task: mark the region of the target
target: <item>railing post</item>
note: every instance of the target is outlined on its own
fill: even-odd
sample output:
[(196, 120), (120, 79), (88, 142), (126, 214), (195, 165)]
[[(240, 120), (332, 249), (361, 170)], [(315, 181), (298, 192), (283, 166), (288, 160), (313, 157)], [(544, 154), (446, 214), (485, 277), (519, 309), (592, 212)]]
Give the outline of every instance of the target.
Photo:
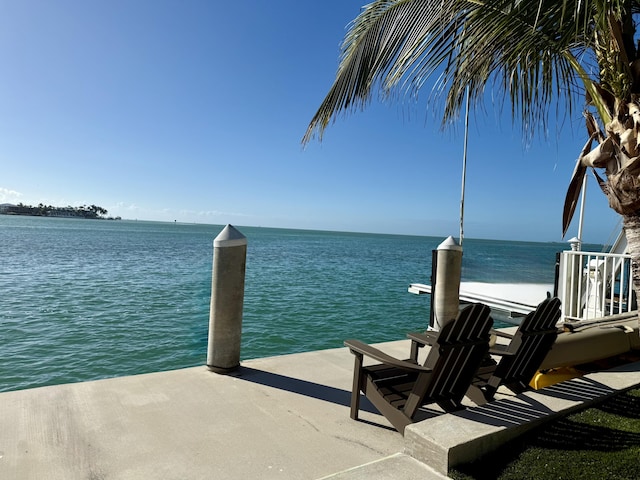
[(568, 270), (568, 284), (569, 300), (566, 304), (566, 310), (572, 322), (576, 320), (581, 316), (580, 309), (581, 309), (582, 285), (582, 256), (579, 252), (581, 247), (581, 241), (575, 237), (569, 240), (571, 247), (571, 251), (576, 253), (570, 254), (570, 264)]
[(246, 262), (247, 238), (231, 225), (227, 225), (213, 242), (214, 250), (207, 358), (207, 368), (217, 373), (228, 373), (236, 369), (240, 362), (240, 355)]

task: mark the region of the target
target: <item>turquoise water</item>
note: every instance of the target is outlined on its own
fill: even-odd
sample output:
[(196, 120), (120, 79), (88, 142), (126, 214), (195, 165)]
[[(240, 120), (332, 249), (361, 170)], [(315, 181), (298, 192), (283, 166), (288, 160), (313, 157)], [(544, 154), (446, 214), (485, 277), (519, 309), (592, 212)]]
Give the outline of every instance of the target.
[[(0, 291), (3, 299), (0, 314), (0, 391), (205, 365), (214, 239), (223, 226), (127, 221), (116, 221), (0, 216)], [(409, 294), (406, 289), (411, 282), (430, 283), (431, 252), (444, 238), (237, 227), (248, 239), (242, 348), (243, 359), (338, 347), (347, 338), (357, 337), (369, 343), (403, 338), (406, 332), (428, 326), (428, 297)], [(566, 245), (464, 239), (463, 280), (553, 283), (555, 253)]]

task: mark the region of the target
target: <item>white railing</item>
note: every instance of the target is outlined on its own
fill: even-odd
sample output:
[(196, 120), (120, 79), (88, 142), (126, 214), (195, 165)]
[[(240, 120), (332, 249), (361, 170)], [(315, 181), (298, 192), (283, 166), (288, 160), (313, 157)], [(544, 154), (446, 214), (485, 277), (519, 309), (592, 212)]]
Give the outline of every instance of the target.
[(563, 251), (560, 256), (560, 262), (558, 276), (558, 295), (562, 302), (564, 321), (570, 321), (589, 320), (631, 311), (636, 308), (636, 301), (631, 282), (631, 260), (629, 255), (622, 254), (600, 253), (577, 251)]

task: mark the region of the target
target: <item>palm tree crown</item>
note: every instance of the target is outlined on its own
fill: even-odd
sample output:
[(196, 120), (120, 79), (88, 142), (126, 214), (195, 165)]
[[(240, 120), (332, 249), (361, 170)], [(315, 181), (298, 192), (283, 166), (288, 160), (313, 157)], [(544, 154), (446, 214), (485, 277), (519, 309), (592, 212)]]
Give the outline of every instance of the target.
[(521, 118), (526, 128), (533, 130), (544, 125), (552, 101), (563, 100), (571, 107), (577, 94), (586, 93), (601, 120), (606, 124), (614, 114), (613, 98), (628, 99), (636, 89), (633, 67), (637, 54), (633, 16), (640, 11), (638, 0), (563, 0), (526, 1), (522, 0), (378, 0), (364, 7), (361, 13), (352, 23), (342, 45), (341, 61), (334, 84), (311, 122), (303, 140), (307, 142), (316, 135), (320, 137), (336, 112), (364, 107), (377, 87), (386, 93), (397, 87), (414, 94), (432, 77), (437, 77), (433, 89), (445, 103), (444, 122), (451, 121), (461, 109), (467, 86), (476, 100), (482, 98), (488, 86), (510, 100), (514, 114)]
[[(640, 293), (640, 62), (636, 35), (637, 17), (640, 13), (640, 0), (376, 0), (362, 8), (360, 14), (350, 25), (342, 45), (340, 62), (335, 81), (311, 121), (303, 138), (303, 144), (322, 135), (337, 113), (364, 108), (376, 90), (386, 94), (399, 91), (413, 96), (427, 84), (433, 89), (429, 100), (443, 105), (443, 125), (458, 118), (468, 92), (476, 107), (487, 93), (510, 104), (513, 117), (520, 120), (527, 134), (546, 129), (547, 119), (561, 110), (572, 116), (577, 105), (583, 106), (588, 140), (581, 152), (566, 197), (562, 227), (564, 236), (573, 215), (584, 176), (589, 169), (593, 171), (612, 208), (623, 216), (628, 245), (635, 266), (633, 287)], [(605, 180), (596, 171), (604, 172)]]

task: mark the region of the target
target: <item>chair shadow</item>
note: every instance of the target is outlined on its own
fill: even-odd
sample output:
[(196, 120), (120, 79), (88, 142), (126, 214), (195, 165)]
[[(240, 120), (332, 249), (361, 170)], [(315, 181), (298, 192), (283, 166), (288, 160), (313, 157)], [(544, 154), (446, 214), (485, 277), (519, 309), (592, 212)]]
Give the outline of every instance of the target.
[(617, 395), (601, 405), (596, 405), (595, 408), (604, 412), (626, 417), (632, 419), (640, 419), (640, 397), (626, 392), (627, 393)]
[(567, 381), (548, 386), (536, 392), (540, 394), (565, 400), (574, 401), (593, 401), (616, 394), (616, 390), (592, 379), (582, 377), (578, 377)]
[[(232, 375), (237, 378), (246, 381), (270, 387), (324, 401), (350, 408), (351, 396), (351, 391), (336, 388), (308, 381), (242, 366), (236, 371)], [(365, 397), (361, 395), (360, 410), (370, 413), (380, 415), (378, 411)], [(362, 421), (365, 423), (374, 423), (372, 422)]]
[[(502, 427), (511, 427), (530, 422), (537, 422), (548, 416), (556, 416), (544, 405), (529, 396), (524, 402), (511, 400), (507, 398), (498, 400), (479, 406), (455, 412), (454, 415), (461, 416), (479, 422)], [(350, 408), (351, 395), (350, 391), (248, 367), (242, 366), (232, 374), (235, 378), (328, 402)], [(537, 392), (545, 395), (568, 400), (577, 400), (594, 399), (613, 392), (610, 388), (588, 379), (581, 378), (548, 387)], [(640, 397), (631, 397), (625, 401), (634, 408), (621, 406), (620, 410), (626, 409), (627, 415), (640, 417)], [(360, 410), (376, 415), (382, 415), (365, 396), (361, 395)], [(415, 420), (419, 421), (443, 414), (423, 407)], [(361, 422), (393, 430), (386, 425), (359, 418)]]
[[(542, 423), (532, 430), (471, 463), (454, 467), (469, 478), (498, 478), (512, 462), (517, 460), (528, 448), (533, 447), (560, 453), (581, 451), (609, 453), (640, 447), (640, 433), (603, 426), (585, 423), (572, 414), (566, 417), (562, 416)], [(635, 419), (640, 419), (640, 397), (624, 392), (605, 399), (603, 403), (587, 407)], [(553, 392), (554, 396), (568, 395), (562, 398), (574, 398), (575, 391), (566, 392), (557, 389)], [(598, 390), (603, 389), (602, 385), (592, 382), (591, 386)], [(542, 414), (544, 407), (529, 405)], [(514, 402), (508, 399), (508, 405)], [(584, 389), (585, 384), (579, 386)]]
[(619, 451), (634, 447), (640, 446), (640, 434), (607, 427), (597, 426), (583, 423), (567, 418), (561, 418), (540, 429), (539, 434), (531, 444), (542, 448), (566, 451), (578, 451), (585, 450), (589, 451), (610, 452)]
[(554, 413), (548, 407), (531, 398), (522, 399), (518, 401), (507, 398), (504, 398), (481, 405), (468, 408), (452, 414), (475, 422), (493, 426), (506, 428), (519, 426), (529, 423), (536, 423), (541, 422)]
[[(509, 398), (502, 398), (482, 405), (469, 408), (460, 412), (454, 414), (477, 422), (500, 427), (513, 427), (521, 425), (543, 423), (549, 419), (561, 416), (533, 396), (522, 396), (517, 400)], [(615, 393), (613, 389), (593, 380), (584, 378), (577, 378), (538, 390), (535, 394), (569, 401), (592, 402), (609, 397)], [(640, 409), (640, 399), (638, 399), (638, 406)]]
[(640, 434), (611, 428), (592, 425), (579, 422), (571, 417), (564, 417), (540, 426), (528, 433), (515, 439), (471, 463), (456, 466), (455, 469), (464, 474), (468, 478), (499, 478), (506, 470), (510, 464), (518, 459), (526, 450), (532, 447), (554, 452), (553, 455), (566, 455), (567, 461), (571, 461), (571, 452), (591, 452), (610, 453), (622, 451), (640, 446)]
[[(576, 419), (573, 414), (566, 417), (554, 418), (551, 422), (541, 425), (531, 432), (526, 434), (520, 441), (542, 448), (565, 451), (577, 451), (584, 450), (606, 452), (612, 452), (640, 446), (640, 433), (631, 432), (609, 427), (584, 423)], [(622, 415), (627, 417), (640, 418), (640, 398), (627, 392), (618, 394), (605, 400), (604, 403), (590, 407), (612, 414)], [(629, 405), (632, 405), (632, 410), (629, 410)]]

